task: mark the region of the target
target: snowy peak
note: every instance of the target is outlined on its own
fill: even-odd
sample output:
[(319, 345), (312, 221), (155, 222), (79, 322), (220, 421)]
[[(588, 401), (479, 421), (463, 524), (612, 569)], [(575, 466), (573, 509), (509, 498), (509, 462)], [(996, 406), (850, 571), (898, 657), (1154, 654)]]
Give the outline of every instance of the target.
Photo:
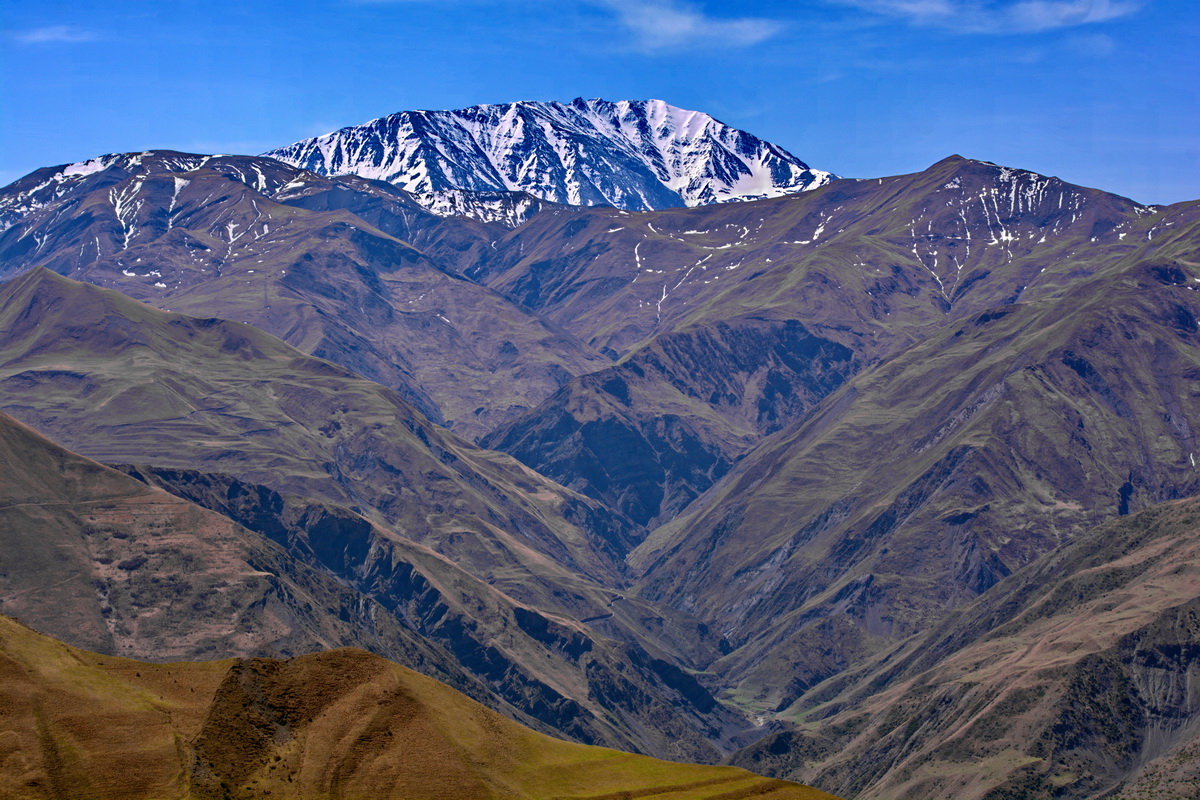
[(570, 103), (528, 102), (478, 106), (454, 111), (405, 111), (263, 154), (323, 175), (354, 175), (387, 181), (418, 196), (442, 197), (445, 192), (526, 192), (542, 200), (573, 205), (609, 205), (636, 211), (770, 197), (816, 188), (834, 178), (830, 173), (815, 170), (782, 148), (724, 124), (706, 114), (674, 107), (660, 100), (611, 102), (600, 99), (576, 99)]

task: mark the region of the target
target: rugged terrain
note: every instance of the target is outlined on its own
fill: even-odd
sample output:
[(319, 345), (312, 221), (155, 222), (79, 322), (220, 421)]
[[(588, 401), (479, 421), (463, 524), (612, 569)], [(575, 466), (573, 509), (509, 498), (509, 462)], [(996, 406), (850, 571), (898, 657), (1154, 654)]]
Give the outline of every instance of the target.
[[(809, 686), (887, 644), (909, 636), (1022, 566), (1104, 519), (1198, 491), (1192, 430), (1200, 352), (1196, 322), (1200, 307), (1191, 276), (1145, 262), (1143, 253), (1077, 284), (1069, 297), (1016, 303), (983, 312), (856, 376), (801, 423), (770, 438), (744, 459), (730, 476), (679, 518), (658, 529), (629, 558), (644, 577), (643, 594), (692, 612), (722, 632), (737, 649), (710, 669), (721, 670), (738, 692), (770, 708), (784, 708)], [(787, 684), (777, 681), (783, 668), (791, 674)]]
[[(1127, 796), (1187, 797), (1195, 794), (1196, 734), (1200, 711), (1194, 683), (1200, 668), (1200, 595), (1200, 501), (1191, 498), (1162, 504), (1091, 530), (1018, 572), (928, 632), (813, 689), (795, 717), (797, 729), (767, 739), (740, 753), (734, 761), (754, 769), (813, 779), (855, 797), (1074, 798), (1106, 796), (1128, 780)], [(1156, 795), (1152, 787), (1163, 782), (1175, 788)]]
[[(44, 169), (0, 193), (0, 407), (76, 451), (211, 512), (320, 580), (334, 580), (394, 622), (396, 643), (414, 631), (431, 647), (422, 668), (542, 731), (674, 757), (715, 760), (739, 747), (735, 762), (864, 797), (1138, 796), (1192, 781), (1192, 572), (1200, 355), (1200, 203), (1153, 207), (1037, 174), (954, 156), (913, 175), (833, 182), (770, 199), (643, 211), (550, 202), (500, 186), (437, 190), (437, 205), (380, 179), (410, 174), (316, 175), (346, 171), (425, 118), (411, 113), (308, 146), (304, 169), (261, 158), (145, 152)], [(547, 110), (528, 105), (479, 113), (525, 131)], [(359, 645), (395, 657), (377, 638)], [(551, 199), (596, 204), (579, 192)], [(337, 169), (316, 158), (340, 152)]]
[[(720, 645), (702, 624), (626, 593), (619, 560), (632, 543), (628, 526), (592, 502), (551, 483), (502, 454), (479, 450), (431, 424), (393, 392), (309, 356), (250, 326), (157, 311), (119, 294), (38, 270), (4, 286), (0, 381), (5, 409), (84, 455), (110, 463), (147, 465), (129, 470), (274, 539), (304, 561), (368, 596), (453, 653), (468, 671), (485, 680), (502, 682), (497, 693), (555, 730), (586, 740), (698, 758), (715, 758), (747, 722), (718, 706), (704, 689), (667, 659), (686, 665), (711, 659)], [(175, 605), (164, 624), (191, 625), (188, 608)], [(595, 636), (583, 621), (598, 623)]]
[(1185, 224), (1121, 198), (1030, 173), (953, 157), (917, 174), (869, 181), (841, 181), (803, 195), (745, 204), (631, 215), (609, 210), (574, 210), (569, 224), (545, 215), (506, 235), (507, 248), (470, 272), (621, 360), (605, 372), (578, 377), (536, 408), (493, 432), (484, 443), (511, 452), (558, 481), (624, 509), (637, 519), (666, 522), (764, 437), (803, 417), (852, 375), (992, 307), (1062, 295), (1103, 266), (1150, 246), (1151, 232)]
[(293, 560), (282, 548), (219, 515), (64, 450), (6, 415), (0, 414), (0, 454), (8, 466), (0, 483), (0, 521), (5, 537), (0, 556), (0, 590), (4, 609), (45, 632), (109, 654), (177, 659), (198, 659), (237, 650), (245, 653), (287, 655), (332, 646), (363, 645), (466, 686), (466, 675), (454, 660), (402, 623), (378, 617), (380, 608), (338, 582)]
[(162, 308), (247, 322), (280, 337), (308, 353), (340, 363), (399, 392), (434, 421), (473, 437), (540, 401), (572, 376), (599, 368), (607, 360), (570, 335), (454, 271), (459, 260), (474, 261), (505, 228), (462, 219), (444, 220), (417, 206), (408, 195), (386, 184), (354, 178), (331, 180), (266, 159), (155, 152), (103, 157), (83, 164), (41, 170), (12, 185), (0, 201), (0, 277), (9, 278), (35, 265), (111, 288)]

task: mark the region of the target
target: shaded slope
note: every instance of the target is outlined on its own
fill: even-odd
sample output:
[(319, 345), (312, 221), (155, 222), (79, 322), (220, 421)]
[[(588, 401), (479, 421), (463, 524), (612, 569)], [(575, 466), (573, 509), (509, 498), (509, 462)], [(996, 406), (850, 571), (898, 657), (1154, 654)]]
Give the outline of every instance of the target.
[(747, 721), (721, 707), (701, 685), (677, 664), (709, 663), (719, 651), (710, 633), (693, 619), (609, 587), (602, 590), (581, 580), (566, 588), (604, 605), (604, 611), (579, 621), (517, 602), (428, 550), (396, 538), (348, 510), (291, 497), (220, 474), (126, 466), (130, 474), (225, 515), (287, 547), (290, 555), (317, 569), (324, 570), (374, 600), (390, 614), (448, 653), (465, 671), (487, 682), (487, 693), (472, 695), (526, 724), (588, 743), (608, 743), (625, 749), (712, 761), (725, 752), (765, 733), (765, 729), (745, 730)]
[(0, 455), (5, 463), (21, 468), (6, 470), (0, 482), (0, 607), (51, 635), (104, 653), (157, 660), (223, 657), (231, 655), (290, 655), (337, 646), (358, 645), (437, 676), (480, 698), (489, 697), (488, 688), (403, 618), (389, 616), (384, 608), (324, 573), (296, 561), (277, 545), (218, 515), (65, 450), (0, 412)]
[(15, 798), (86, 796), (100, 798), (211, 797), (492, 798), (631, 796), (646, 797), (672, 796), (748, 798), (820, 798), (829, 796), (796, 784), (761, 778), (734, 768), (675, 764), (555, 740), (521, 728), (441, 684), (359, 650), (339, 650), (282, 661), (262, 659), (153, 665), (85, 653), (38, 635), (8, 618), (0, 618), (0, 714), (5, 730), (0, 778), (5, 796)]
[(633, 215), (611, 210), (565, 211), (540, 216), (507, 236), (497, 255), (471, 271), (512, 298), (544, 314), (622, 361), (600, 373), (575, 378), (541, 405), (494, 431), (485, 441), (563, 483), (653, 524), (669, 520), (765, 436), (801, 418), (850, 376), (925, 339), (941, 328), (1003, 304), (1061, 295), (1097, 270), (1128, 255), (1167, 223), (1162, 213), (1118, 197), (1031, 173), (953, 157), (916, 174), (866, 181), (843, 181), (799, 196), (739, 205)]
[[(517, 603), (427, 549), (393, 537), (345, 509), (285, 498), (220, 476), (190, 474), (190, 499), (210, 502), (215, 494), (258, 515), (227, 513), (275, 540), (269, 541), (223, 517), (70, 453), (5, 415), (0, 415), (0, 454), (6, 464), (22, 464), (0, 480), (0, 607), (60, 639), (103, 652), (149, 660), (297, 654), (337, 646), (358, 645), (437, 677), (527, 725), (581, 740), (714, 759), (720, 754), (704, 737), (723, 738), (736, 722), (678, 670), (636, 648), (621, 647), (586, 628)], [(622, 603), (623, 619), (635, 619), (647, 611), (635, 603)]]
[[(436, 533), (459, 529), (501, 541), (511, 555), (490, 568), (525, 560), (530, 546), (579, 571), (610, 578), (633, 533), (599, 509), (499, 455), (478, 450), (434, 426), (392, 392), (329, 363), (308, 357), (253, 327), (215, 319), (204, 320), (158, 311), (117, 293), (64, 279), (46, 270), (36, 270), (0, 288), (0, 357), (6, 409), (79, 453), (108, 463), (138, 463), (222, 471), (287, 492), (359, 507), (379, 521), (408, 531), (413, 540), (432, 542)], [(564, 514), (600, 528), (577, 528), (564, 519)], [(468, 565), (472, 558), (465, 552), (457, 556)], [(516, 531), (528, 544), (509, 538)], [(437, 546), (452, 547), (444, 535)]]
[(854, 332), (876, 347), (909, 344), (949, 318), (962, 318), (994, 305), (1053, 294), (1145, 243), (1157, 210), (1102, 191), (1071, 185), (1054, 178), (954, 156), (941, 161), (922, 172), (873, 180), (840, 181), (803, 194), (758, 202), (634, 214), (608, 209), (558, 209), (534, 218), (498, 242), (495, 256), (467, 271), (507, 296), (561, 324), (590, 344), (623, 356), (665, 331), (744, 316), (796, 319), (819, 335)]
[(1193, 685), (1200, 663), (1200, 501), (1193, 498), (1159, 505), (1085, 533), (1017, 573), (928, 632), (885, 655), (814, 688), (796, 719), (805, 721), (801, 729), (766, 740), (735, 756), (736, 763), (812, 781), (863, 798), (1088, 798), (1106, 796), (1123, 783), (1153, 796), (1151, 779), (1173, 771), (1184, 775), (1179, 788), (1185, 790), (1200, 732), (1200, 706)]
[(535, 409), (483, 438), (482, 444), (504, 451), (568, 487), (600, 500), (648, 527), (671, 519), (723, 475), (746, 452), (763, 437), (799, 417), (845, 381), (860, 366), (852, 350), (831, 339), (816, 337), (795, 320), (778, 321), (762, 318), (736, 318), (661, 335), (618, 365), (573, 380)]

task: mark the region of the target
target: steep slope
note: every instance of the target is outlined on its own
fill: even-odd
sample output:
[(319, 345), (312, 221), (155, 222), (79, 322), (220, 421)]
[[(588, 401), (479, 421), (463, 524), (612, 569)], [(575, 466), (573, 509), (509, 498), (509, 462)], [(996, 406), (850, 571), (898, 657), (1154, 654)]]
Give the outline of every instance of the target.
[[(373, 511), (375, 519), (409, 531), (413, 539), (432, 541), (436, 532), (463, 529), (482, 535), (500, 521), (564, 565), (599, 576), (612, 576), (614, 562), (633, 541), (618, 521), (501, 456), (477, 450), (432, 425), (390, 391), (331, 364), (314, 359), (247, 325), (160, 312), (114, 292), (71, 281), (39, 268), (0, 289), (0, 364), (6, 409), (83, 455), (112, 463), (150, 463), (163, 467), (210, 468), (292, 493)], [(564, 523), (563, 514), (600, 525), (589, 532)], [(443, 523), (425, 516), (431, 513), (445, 515)], [(491, 568), (507, 568), (507, 558)]]
[(458, 274), (457, 264), (475, 262), (504, 228), (430, 215), (394, 186), (356, 178), (330, 180), (263, 158), (197, 156), (166, 151), (105, 157), (80, 165), (40, 170), (0, 193), (0, 218), (7, 229), (0, 236), (0, 278), (12, 277), (36, 265), (117, 290), (158, 307), (249, 322), (310, 353), (334, 361), (393, 388), (437, 422), (452, 426), (466, 436), (477, 436), (546, 398), (569, 378), (607, 365), (608, 361), (560, 329)]
[[(755, 745), (734, 758), (737, 763), (810, 780), (862, 798), (1089, 798), (1107, 796), (1123, 783), (1130, 788), (1117, 796), (1189, 796), (1187, 774), (1195, 771), (1200, 718), (1194, 683), (1200, 664), (1200, 501), (1191, 498), (1156, 506), (1088, 532), (1017, 573), (928, 632), (881, 657), (813, 689), (813, 710), (795, 717), (802, 727)], [(1179, 775), (1178, 792), (1154, 793), (1153, 779)]]
[(801, 422), (769, 439), (688, 511), (656, 531), (629, 558), (644, 577), (644, 595), (692, 612), (730, 639), (737, 649), (711, 667), (740, 700), (764, 710), (784, 708), (821, 680), (939, 620), (941, 616), (1090, 525), (1155, 503), (1200, 492), (1194, 461), (1200, 352), (1197, 323), (1200, 307), (1194, 287), (1200, 241), (1196, 204), (1175, 207), (1163, 221), (1166, 231), (1114, 266), (1075, 284), (1071, 296), (1000, 306), (958, 323), (878, 367), (858, 375)]
[[(330, 573), (451, 653), (464, 670), (488, 681), (499, 699), (565, 736), (679, 757), (713, 760), (729, 747), (746, 722), (720, 705), (680, 667), (712, 660), (720, 641), (693, 619), (629, 595), (619, 559), (636, 540), (628, 523), (497, 453), (479, 450), (432, 425), (391, 391), (308, 356), (247, 325), (160, 312), (115, 293), (38, 270), (0, 288), (0, 394), (4, 408), (84, 454), (106, 462), (144, 465), (130, 471), (276, 540), (307, 565)], [(187, 619), (176, 614), (172, 624), (186, 627)]]
[(493, 258), (479, 262), (467, 273), (562, 325), (593, 346), (622, 357), (660, 335), (714, 317), (730, 319), (773, 311), (777, 318), (803, 310), (802, 323), (836, 330), (843, 325), (863, 337), (905, 337), (910, 344), (947, 318), (961, 318), (993, 305), (1060, 292), (1078, 278), (1146, 242), (1155, 208), (1037, 174), (953, 156), (922, 172), (873, 180), (840, 181), (806, 193), (764, 201), (636, 214), (610, 209), (558, 209), (537, 216), (499, 241)]
[(830, 798), (827, 794), (793, 783), (762, 778), (739, 769), (676, 764), (552, 739), (508, 721), (442, 684), (359, 650), (339, 650), (284, 660), (258, 659), (153, 665), (84, 652), (43, 637), (7, 617), (0, 617), (0, 719), (5, 731), (0, 758), (0, 789), (7, 798), (85, 797), (106, 798), (312, 798), (514, 798), (608, 796), (726, 798)]
[(1114, 263), (1147, 242), (1163, 215), (1124, 199), (1030, 173), (954, 157), (914, 175), (830, 185), (798, 196), (760, 202), (632, 215), (609, 210), (558, 211), (540, 216), (507, 236), (496, 257), (478, 266), (480, 278), (622, 360), (603, 372), (575, 378), (538, 407), (489, 434), (485, 444), (510, 452), (544, 474), (652, 524), (665, 521), (720, 477), (759, 440), (802, 417), (850, 376), (917, 343), (947, 325), (1003, 304), (1060, 295), (1104, 265)]
[(851, 349), (831, 339), (813, 335), (799, 321), (749, 317), (664, 334), (619, 365), (572, 380), (542, 404), (482, 439), (482, 445), (505, 451), (570, 488), (601, 501), (649, 527), (672, 518), (723, 475), (758, 440), (804, 414), (862, 366)]
[(359, 645), (467, 687), (473, 682), (450, 658), (373, 603), (323, 574), (294, 561), (279, 547), (218, 515), (62, 449), (7, 415), (0, 412), (0, 460), (13, 467), (0, 475), (0, 608), (53, 635), (105, 653), (160, 659), (200, 658), (214, 654), (289, 655), (335, 646)]
[[(704, 737), (722, 740), (739, 723), (679, 670), (635, 647), (623, 647), (602, 637), (623, 630), (611, 621), (594, 629), (521, 605), (427, 549), (389, 535), (348, 510), (288, 497), (220, 475), (188, 473), (185, 493), (220, 512), (222, 517), (66, 451), (0, 413), (0, 453), (5, 463), (23, 466), (0, 477), (0, 608), (67, 642), (106, 653), (153, 661), (302, 653), (340, 646), (359, 646), (441, 679), (489, 706), (536, 729), (580, 740), (713, 760), (720, 754)], [(648, 608), (632, 601), (613, 604), (616, 623), (645, 616)], [(180, 475), (169, 488), (179, 493)]]
[(707, 204), (774, 196), (814, 188), (832, 180), (831, 174), (814, 170), (781, 148), (726, 125), (703, 113), (676, 108), (659, 100), (611, 102), (578, 98), (571, 102), (524, 102), (478, 106), (452, 111), (405, 111), (267, 152), (266, 156), (325, 175), (354, 175), (388, 181), (411, 193), (427, 207), (446, 213), (445, 200), (462, 192), (525, 192), (541, 199), (569, 205), (604, 205), (640, 210)]

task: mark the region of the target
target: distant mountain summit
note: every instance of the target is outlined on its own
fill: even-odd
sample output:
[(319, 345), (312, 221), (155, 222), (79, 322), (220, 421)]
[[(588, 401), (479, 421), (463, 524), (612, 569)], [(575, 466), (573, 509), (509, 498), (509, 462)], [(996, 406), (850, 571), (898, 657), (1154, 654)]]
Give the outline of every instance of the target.
[(836, 176), (812, 168), (782, 148), (724, 124), (703, 113), (674, 107), (660, 100), (613, 102), (578, 98), (570, 102), (522, 102), (478, 106), (452, 111), (406, 111), (270, 151), (263, 155), (324, 175), (352, 175), (388, 181), (411, 193), (432, 210), (453, 214), (445, 196), (459, 192), (525, 192), (539, 199), (570, 205), (608, 205), (631, 210), (650, 210), (772, 197), (817, 188)]

